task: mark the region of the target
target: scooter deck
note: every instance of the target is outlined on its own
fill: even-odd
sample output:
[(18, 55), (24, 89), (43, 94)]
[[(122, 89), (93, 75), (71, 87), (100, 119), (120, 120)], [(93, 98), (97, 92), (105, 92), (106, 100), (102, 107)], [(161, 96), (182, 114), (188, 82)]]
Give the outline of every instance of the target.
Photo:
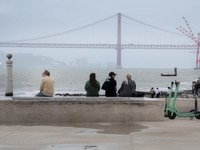
[(182, 112), (176, 115), (179, 117), (194, 117), (198, 115), (199, 114), (197, 114), (194, 112)]

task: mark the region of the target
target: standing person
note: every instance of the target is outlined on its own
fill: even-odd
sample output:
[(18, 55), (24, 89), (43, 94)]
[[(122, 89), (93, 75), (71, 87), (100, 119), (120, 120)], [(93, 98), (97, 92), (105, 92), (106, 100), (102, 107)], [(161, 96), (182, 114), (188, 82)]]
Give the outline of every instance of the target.
[(51, 77), (50, 76), (50, 72), (48, 70), (44, 70), (43, 74), (42, 72), (42, 77), (43, 77), (41, 81), (40, 88), (39, 87), (40, 92), (35, 96), (39, 97), (52, 97), (54, 93), (54, 86), (55, 82), (53, 78)]
[(152, 87), (150, 91), (151, 98), (154, 98), (155, 94), (155, 91), (153, 87)]
[(196, 81), (195, 86), (195, 95), (199, 96), (200, 92), (199, 94), (200, 90), (199, 91), (200, 87), (200, 78)]
[(167, 87), (167, 96), (169, 96), (170, 91), (170, 87)]
[(100, 84), (100, 82), (96, 80), (96, 74), (95, 73), (91, 73), (89, 79), (85, 84), (85, 91), (87, 92), (86, 95), (87, 96), (99, 96)]
[(105, 90), (105, 96), (108, 97), (116, 97), (117, 95), (116, 91), (117, 93), (117, 83), (115, 79), (115, 77), (117, 74), (113, 72), (110, 72), (109, 75), (109, 77), (107, 78), (102, 86), (102, 89)]
[(129, 97), (133, 96), (136, 92), (136, 85), (135, 81), (130, 78), (132, 77), (131, 74), (127, 74), (126, 77), (126, 78), (122, 83), (120, 89), (118, 91), (119, 96), (124, 97)]
[(194, 97), (196, 95), (196, 91), (195, 87), (196, 85), (196, 81), (193, 81), (192, 84), (192, 93)]
[(158, 98), (160, 97), (160, 93), (161, 94), (159, 89), (157, 88), (156, 87), (155, 93), (155, 97)]

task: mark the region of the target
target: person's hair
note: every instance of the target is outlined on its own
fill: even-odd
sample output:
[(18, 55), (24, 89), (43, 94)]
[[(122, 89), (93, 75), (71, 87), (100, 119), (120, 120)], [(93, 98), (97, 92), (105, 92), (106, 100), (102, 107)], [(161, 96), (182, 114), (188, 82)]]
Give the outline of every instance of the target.
[(129, 72), (126, 76), (125, 83), (128, 84), (128, 82), (131, 78), (131, 74)]
[(89, 82), (90, 82), (92, 86), (96, 86), (96, 84), (97, 86), (96, 77), (95, 73), (91, 73), (90, 75)]
[(50, 76), (50, 72), (48, 70), (44, 70), (43, 74), (48, 75), (46, 76)]

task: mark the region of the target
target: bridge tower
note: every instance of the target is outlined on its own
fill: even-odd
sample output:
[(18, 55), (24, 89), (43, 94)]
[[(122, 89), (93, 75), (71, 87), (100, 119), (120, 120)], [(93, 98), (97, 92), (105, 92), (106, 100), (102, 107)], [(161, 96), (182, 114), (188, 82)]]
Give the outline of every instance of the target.
[(118, 13), (117, 28), (117, 68), (122, 68), (121, 63), (121, 49), (122, 51), (121, 42), (121, 13)]

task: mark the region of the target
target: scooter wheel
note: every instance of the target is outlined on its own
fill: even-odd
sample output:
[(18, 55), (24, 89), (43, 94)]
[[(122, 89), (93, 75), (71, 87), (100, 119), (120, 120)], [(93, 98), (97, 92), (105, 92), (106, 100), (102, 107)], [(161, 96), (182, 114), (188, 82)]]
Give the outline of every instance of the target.
[(197, 110), (193, 109), (188, 112), (197, 112), (195, 111)]
[(197, 118), (195, 119), (200, 119), (200, 113), (198, 112), (197, 112), (195, 117)]
[(199, 113), (196, 117), (195, 115), (196, 119), (200, 119), (200, 115)]
[(192, 112), (195, 113), (195, 117), (196, 119), (200, 119), (200, 112), (195, 110), (196, 109), (193, 109), (188, 112)]
[(176, 114), (174, 112), (172, 116), (170, 111), (168, 114), (169, 119), (173, 120), (174, 119), (176, 118)]

